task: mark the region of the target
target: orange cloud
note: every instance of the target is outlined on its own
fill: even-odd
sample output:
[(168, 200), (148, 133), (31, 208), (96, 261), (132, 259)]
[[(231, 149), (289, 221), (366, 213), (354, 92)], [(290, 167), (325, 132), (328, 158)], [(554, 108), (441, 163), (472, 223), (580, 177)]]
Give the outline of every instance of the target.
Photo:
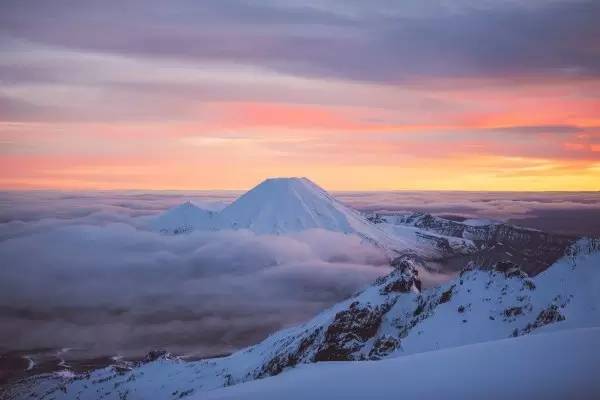
[[(252, 101), (209, 102), (190, 105), (193, 117), (185, 120), (78, 122), (0, 122), (0, 188), (44, 188), (243, 189), (268, 176), (287, 175), (307, 175), (331, 189), (370, 189), (597, 190), (600, 180), (598, 135), (600, 103), (592, 92), (600, 87), (598, 82), (569, 81), (527, 84), (511, 87), (469, 82), (463, 88), (436, 83), (408, 88), (365, 85), (340, 86), (337, 100), (322, 104)], [(572, 126), (574, 133), (520, 132), (510, 127)], [(357, 99), (357, 93), (368, 98), (372, 104), (347, 104), (346, 98)]]

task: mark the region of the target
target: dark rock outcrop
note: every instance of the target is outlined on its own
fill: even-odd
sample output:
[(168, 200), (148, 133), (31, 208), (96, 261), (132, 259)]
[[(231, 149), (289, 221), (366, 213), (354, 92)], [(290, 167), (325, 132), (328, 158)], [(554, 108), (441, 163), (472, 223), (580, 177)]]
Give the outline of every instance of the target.
[(550, 233), (503, 223), (493, 223), (478, 225), (471, 225), (456, 221), (450, 220), (424, 213), (415, 213), (406, 215), (379, 215), (371, 221), (380, 223), (384, 221), (392, 224), (413, 226), (422, 230), (445, 236), (471, 240), (476, 248), (465, 253), (452, 248), (448, 239), (420, 232), (416, 232), (417, 240), (426, 241), (440, 252), (444, 264), (448, 269), (458, 270), (469, 262), (473, 262), (481, 267), (493, 268), (495, 264), (504, 262), (519, 265), (521, 270), (532, 276), (538, 274), (565, 254), (565, 250), (576, 240), (574, 236)]
[(352, 354), (362, 347), (366, 341), (374, 337), (381, 323), (382, 316), (389, 310), (392, 304), (385, 304), (374, 307), (370, 305), (361, 306), (359, 302), (353, 302), (348, 309), (337, 313), (333, 321), (327, 328), (323, 342), (316, 353), (314, 359), (316, 361), (344, 361), (353, 360)]

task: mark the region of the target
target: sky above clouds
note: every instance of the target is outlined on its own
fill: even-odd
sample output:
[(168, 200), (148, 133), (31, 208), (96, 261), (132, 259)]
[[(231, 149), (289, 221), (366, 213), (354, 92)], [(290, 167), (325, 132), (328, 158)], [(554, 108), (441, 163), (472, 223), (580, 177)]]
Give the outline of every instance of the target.
[(247, 189), (268, 176), (307, 176), (329, 189), (599, 190), (600, 174), (600, 3), (580, 0), (492, 1), (246, 1), (53, 1), (6, 0), (0, 6), (0, 188), (114, 189)]

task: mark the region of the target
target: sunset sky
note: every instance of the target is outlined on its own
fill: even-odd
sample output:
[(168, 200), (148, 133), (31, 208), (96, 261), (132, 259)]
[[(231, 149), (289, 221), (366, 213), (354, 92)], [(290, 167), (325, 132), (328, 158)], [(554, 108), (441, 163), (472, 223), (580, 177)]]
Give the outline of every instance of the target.
[(245, 189), (270, 176), (307, 176), (329, 190), (451, 189), (456, 190), (600, 190), (600, 2), (571, 0), (341, 1), (147, 1), (3, 0), (0, 4), (0, 189)]

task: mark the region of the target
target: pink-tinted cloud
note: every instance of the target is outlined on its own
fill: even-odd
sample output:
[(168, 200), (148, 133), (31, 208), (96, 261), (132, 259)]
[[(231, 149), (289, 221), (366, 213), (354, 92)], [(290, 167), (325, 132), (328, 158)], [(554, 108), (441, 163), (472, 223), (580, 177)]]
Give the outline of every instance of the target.
[[(0, 162), (4, 169), (0, 186), (6, 188), (62, 187), (111, 188), (246, 188), (268, 175), (309, 175), (329, 188), (429, 188), (506, 189), (527, 188), (529, 178), (533, 189), (598, 189), (600, 79), (597, 50), (592, 44), (599, 33), (594, 22), (599, 7), (589, 2), (462, 4), (452, 8), (409, 2), (400, 7), (387, 7), (383, 15), (359, 4), (328, 3), (300, 8), (291, 3), (255, 5), (232, 1), (210, 3), (203, 7), (183, 3), (174, 14), (157, 2), (130, 3), (117, 9), (109, 1), (80, 4), (57, 2), (50, 7), (8, 1), (2, 4), (0, 40)], [(90, 34), (96, 24), (112, 27), (101, 37)], [(134, 21), (122, 19), (135, 14)], [(519, 176), (511, 183), (508, 176)]]

